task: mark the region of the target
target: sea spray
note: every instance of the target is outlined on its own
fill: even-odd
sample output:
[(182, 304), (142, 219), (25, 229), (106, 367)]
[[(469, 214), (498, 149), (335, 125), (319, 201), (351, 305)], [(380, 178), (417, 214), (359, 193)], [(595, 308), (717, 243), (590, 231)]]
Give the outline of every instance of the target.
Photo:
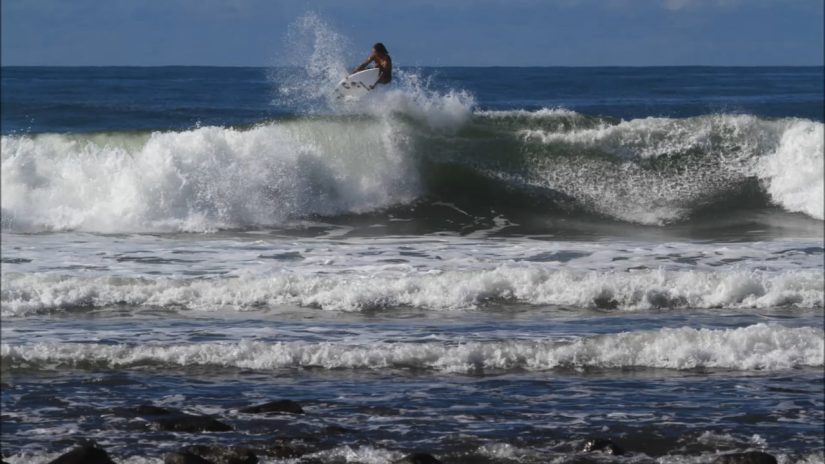
[(284, 39), (284, 54), (288, 62), (288, 67), (272, 69), (270, 78), (277, 90), (276, 105), (291, 107), (308, 114), (369, 115), (386, 120), (399, 114), (426, 123), (431, 129), (453, 131), (470, 120), (475, 103), (473, 96), (465, 90), (453, 89), (443, 92), (433, 90), (430, 79), (421, 77), (414, 69), (404, 69), (402, 62), (397, 62), (392, 83), (379, 86), (360, 101), (342, 102), (333, 97), (332, 88), (366, 57), (368, 50), (365, 45), (360, 52), (348, 37), (336, 30), (327, 20), (315, 13), (308, 13), (293, 21)]
[(348, 38), (334, 29), (325, 19), (315, 13), (307, 13), (291, 23), (283, 40), (283, 57), (286, 66), (272, 69), (271, 78), (277, 90), (277, 97), (273, 104), (314, 112), (327, 106), (330, 91), (337, 82), (348, 74), (354, 56), (352, 44)]

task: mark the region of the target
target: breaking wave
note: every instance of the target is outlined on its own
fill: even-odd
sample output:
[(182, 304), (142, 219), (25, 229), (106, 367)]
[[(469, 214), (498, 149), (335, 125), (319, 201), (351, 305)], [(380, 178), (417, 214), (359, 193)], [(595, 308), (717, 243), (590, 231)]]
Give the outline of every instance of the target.
[[(449, 202), (467, 210), (489, 214), (491, 205), (507, 215), (507, 208), (529, 211), (534, 215), (593, 214), (635, 223), (662, 224), (686, 220), (707, 209), (726, 210), (773, 205), (823, 220), (823, 123), (797, 119), (765, 120), (750, 116), (714, 115), (683, 119), (652, 118), (614, 122), (562, 110), (472, 113), (459, 95), (429, 96), (430, 100), (407, 99), (408, 107), (397, 113), (314, 117), (277, 121), (250, 128), (204, 127), (181, 132), (13, 135), (2, 137), (2, 220), (4, 231), (80, 230), (97, 232), (198, 231), (278, 225), (301, 218), (379, 212), (393, 206), (430, 202)], [(406, 99), (404, 91), (387, 92), (382, 98)]]
[(233, 278), (207, 279), (182, 279), (109, 276), (97, 277), (4, 273), (2, 285), (2, 316), (11, 317), (60, 311), (129, 305), (140, 307), (167, 307), (206, 311), (226, 309), (243, 311), (286, 306), (311, 307), (334, 311), (359, 311), (411, 307), (432, 310), (468, 310), (502, 302), (535, 305), (553, 305), (595, 309), (642, 310), (721, 308), (737, 309), (783, 307), (815, 309), (823, 306), (823, 276), (820, 269), (773, 272), (754, 270), (727, 270), (716, 272), (695, 270), (582, 271), (552, 269), (542, 266), (516, 267), (502, 266), (488, 270), (410, 272), (397, 275), (378, 269), (373, 273), (295, 273), (283, 272), (272, 275), (243, 275)]
[(741, 328), (719, 330), (684, 328), (612, 334), (582, 338), (574, 341), (526, 340), (453, 343), (435, 342), (410, 343), (406, 342), (357, 345), (335, 342), (283, 342), (191, 343), (176, 345), (107, 345), (83, 343), (41, 343), (22, 345), (2, 344), (2, 361), (5, 366), (23, 368), (42, 365), (84, 367), (124, 367), (148, 365), (179, 366), (213, 365), (265, 370), (287, 368), (360, 369), (421, 369), (458, 373), (523, 370), (541, 371), (559, 368), (630, 368), (635, 367), (673, 369), (780, 370), (806, 366), (822, 366), (825, 344), (822, 330), (808, 327), (792, 328), (761, 324)]

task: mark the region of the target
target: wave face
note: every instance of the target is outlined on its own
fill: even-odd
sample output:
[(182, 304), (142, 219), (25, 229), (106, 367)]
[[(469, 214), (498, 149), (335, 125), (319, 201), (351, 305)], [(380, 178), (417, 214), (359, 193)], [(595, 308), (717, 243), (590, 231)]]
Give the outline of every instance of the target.
[(706, 210), (730, 210), (771, 204), (823, 220), (823, 123), (797, 119), (767, 120), (745, 115), (713, 115), (683, 119), (651, 118), (621, 121), (590, 117), (567, 110), (472, 112), (472, 99), (465, 95), (388, 90), (359, 113), (278, 121), (250, 128), (203, 127), (181, 132), (14, 135), (2, 137), (2, 216), (4, 230), (23, 231), (75, 230), (101, 232), (163, 231), (198, 231), (278, 225), (305, 218), (380, 211), (394, 206), (425, 202), (446, 202), (475, 213), (529, 211), (534, 215), (594, 214), (632, 223), (661, 224), (683, 221)]
[(757, 180), (771, 202), (789, 211), (804, 213), (817, 219), (823, 220), (823, 123), (797, 119), (766, 120), (744, 115), (711, 115), (686, 119), (648, 118), (610, 124), (600, 121), (593, 126), (566, 131), (555, 129), (521, 129), (520, 134), (528, 141), (564, 155), (565, 161), (537, 162), (531, 180), (536, 185), (557, 189), (602, 214), (632, 222), (656, 224), (683, 219), (703, 207), (723, 202), (724, 196), (738, 196), (746, 203), (748, 180)]
[(822, 366), (825, 347), (822, 331), (814, 328), (789, 328), (761, 324), (736, 329), (718, 330), (683, 328), (604, 335), (564, 342), (525, 340), (456, 343), (428, 342), (355, 345), (332, 342), (287, 342), (189, 343), (181, 345), (105, 345), (82, 343), (39, 343), (28, 345), (2, 345), (2, 363), (19, 368), (47, 365), (86, 367), (121, 367), (145, 365), (188, 366), (213, 365), (265, 370), (284, 368), (319, 367), (327, 369), (376, 369), (411, 368), (463, 373), (478, 371), (547, 370), (558, 368), (622, 368), (637, 367), (675, 369), (711, 368), (737, 370), (775, 370), (806, 366)]

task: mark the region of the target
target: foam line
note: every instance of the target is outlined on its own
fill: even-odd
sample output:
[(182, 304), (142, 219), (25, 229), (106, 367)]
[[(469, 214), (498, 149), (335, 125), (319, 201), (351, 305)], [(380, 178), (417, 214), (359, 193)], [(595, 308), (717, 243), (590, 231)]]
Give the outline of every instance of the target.
[(51, 365), (81, 367), (128, 367), (146, 365), (181, 366), (213, 365), (265, 370), (285, 368), (364, 369), (375, 370), (409, 368), (461, 373), (479, 371), (505, 371), (518, 370), (541, 371), (559, 368), (626, 368), (635, 367), (673, 369), (707, 368), (737, 370), (778, 370), (806, 366), (822, 366), (825, 347), (822, 329), (808, 327), (790, 328), (775, 325), (757, 324), (747, 327), (719, 330), (684, 328), (622, 333), (582, 338), (572, 342), (540, 341), (523, 341), (390, 343), (358, 345), (337, 342), (285, 342), (269, 343), (250, 341), (234, 343), (204, 343), (169, 345), (115, 345), (67, 343), (2, 344), (2, 360), (5, 366), (19, 367)]
[(28, 274), (4, 273), (2, 285), (2, 316), (12, 317), (82, 308), (95, 308), (125, 305), (144, 307), (174, 307), (204, 311), (227, 310), (254, 310), (288, 305), (319, 308), (332, 311), (357, 311), (411, 307), (432, 310), (471, 310), (492, 302), (509, 302), (536, 305), (551, 305), (622, 310), (717, 308), (741, 309), (782, 307), (819, 308), (823, 306), (823, 276), (820, 269), (773, 272), (754, 270), (727, 270), (716, 272), (685, 270), (649, 270), (628, 272), (555, 270), (537, 266), (503, 266), (490, 270), (389, 273), (383, 271), (329, 274), (280, 272), (270, 275), (241, 275), (236, 277), (209, 279), (194, 279), (64, 276), (52, 274)]

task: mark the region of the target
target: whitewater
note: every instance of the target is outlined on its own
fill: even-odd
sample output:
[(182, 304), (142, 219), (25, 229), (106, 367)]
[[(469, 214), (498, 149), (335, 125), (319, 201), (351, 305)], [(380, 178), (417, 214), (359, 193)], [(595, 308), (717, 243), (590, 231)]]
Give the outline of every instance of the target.
[[(397, 55), (394, 83), (353, 104), (334, 104), (327, 90), (357, 62), (358, 46), (315, 14), (296, 19), (285, 39), (289, 66), (266, 68), (3, 68), (0, 188), (0, 365), (2, 401), (2, 460), (11, 463), (46, 463), (92, 439), (120, 463), (162, 463), (170, 453), (195, 445), (253, 453), (262, 463), (390, 463), (414, 452), (427, 452), (446, 463), (634, 462), (710, 463), (724, 454), (760, 451), (787, 463), (823, 463), (825, 332), (823, 69), (805, 68), (434, 68), (409, 66)], [(302, 410), (258, 413), (252, 406), (287, 399)], [(605, 439), (626, 451), (621, 456), (587, 451)]]
[[(209, 232), (214, 230), (283, 225), (301, 219), (366, 213), (426, 201), (456, 202), (455, 198), (440, 195), (430, 178), (449, 168), (483, 179), (505, 195), (524, 190), (539, 197), (536, 201), (562, 203), (577, 212), (598, 214), (623, 221), (652, 225), (688, 220), (695, 214), (751, 187), (779, 208), (823, 220), (823, 123), (789, 118), (771, 121), (750, 116), (714, 115), (686, 119), (650, 118), (610, 122), (568, 111), (504, 112), (471, 113), (471, 107), (461, 107), (467, 121), (443, 108), (415, 107), (428, 115), (424, 118), (397, 105), (392, 95), (372, 104), (402, 109), (387, 115), (307, 117), (292, 121), (264, 123), (247, 129), (204, 127), (180, 132), (10, 135), (2, 137), (3, 228), (24, 232), (75, 230), (94, 232)], [(463, 182), (459, 177), (441, 181)]]

